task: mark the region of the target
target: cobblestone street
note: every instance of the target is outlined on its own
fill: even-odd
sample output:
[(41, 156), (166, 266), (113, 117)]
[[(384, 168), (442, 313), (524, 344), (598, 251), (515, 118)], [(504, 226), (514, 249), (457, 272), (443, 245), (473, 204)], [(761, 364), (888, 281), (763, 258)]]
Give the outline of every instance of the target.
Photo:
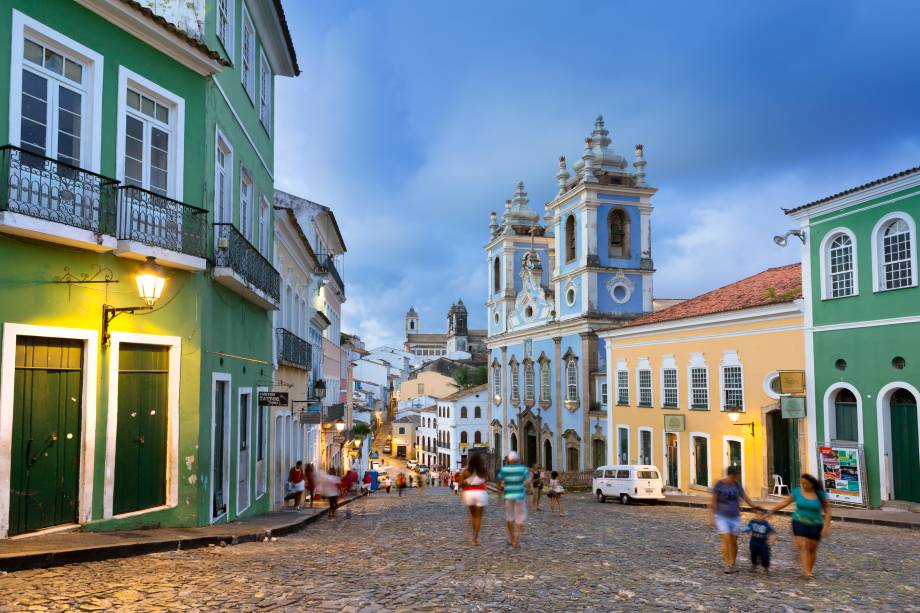
[(774, 520), (781, 536), (774, 548), (774, 567), (769, 577), (748, 573), (746, 545), (741, 546), (742, 572), (730, 576), (720, 572), (718, 536), (706, 528), (703, 510), (597, 503), (583, 495), (567, 496), (567, 517), (550, 517), (546, 511), (532, 513), (521, 550), (507, 547), (503, 517), (494, 497), (485, 517), (481, 547), (469, 547), (465, 512), (454, 495), (435, 488), (419, 498), (414, 490), (405, 498), (379, 493), (344, 508), (335, 522), (320, 521), (302, 532), (270, 542), (151, 555), (0, 576), (0, 610), (157, 610), (510, 611), (702, 610), (773, 611), (808, 610), (920, 611), (920, 536), (915, 531), (840, 523), (820, 550), (815, 583), (800, 582), (794, 563), (788, 518)]

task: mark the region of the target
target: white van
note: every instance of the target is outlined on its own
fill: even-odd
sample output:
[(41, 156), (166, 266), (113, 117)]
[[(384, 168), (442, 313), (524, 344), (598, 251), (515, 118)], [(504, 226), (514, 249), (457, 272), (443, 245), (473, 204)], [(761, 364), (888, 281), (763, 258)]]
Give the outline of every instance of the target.
[(595, 494), (597, 501), (603, 503), (609, 498), (618, 498), (624, 505), (633, 500), (655, 500), (664, 499), (664, 488), (659, 469), (652, 465), (608, 465), (596, 469), (592, 484), (592, 490)]

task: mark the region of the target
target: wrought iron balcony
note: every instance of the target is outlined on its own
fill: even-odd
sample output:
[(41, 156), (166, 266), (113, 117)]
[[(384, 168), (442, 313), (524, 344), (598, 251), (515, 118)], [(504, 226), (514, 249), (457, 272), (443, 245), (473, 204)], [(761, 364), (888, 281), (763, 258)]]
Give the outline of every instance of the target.
[[(132, 185), (125, 185), (118, 188), (118, 213), (117, 236), (120, 245), (117, 250), (142, 257), (153, 256), (162, 262), (182, 268), (204, 270), (207, 253), (207, 211)], [(176, 253), (179, 257), (165, 254), (160, 250)], [(178, 254), (192, 257), (182, 257)]]
[(323, 269), (329, 273), (338, 284), (340, 289), (344, 292), (345, 286), (341, 276), (340, 275), (335, 266), (333, 256), (329, 254), (325, 254), (321, 256)]
[(291, 332), (283, 328), (276, 329), (277, 343), (277, 362), (304, 369), (309, 369), (312, 362), (312, 347), (307, 341), (297, 336)]
[(82, 235), (78, 233), (66, 233), (52, 227), (24, 219), (14, 220), (4, 218), (2, 223), (4, 231), (33, 236), (52, 241), (83, 246), (98, 250), (109, 250), (115, 243), (110, 237), (107, 245), (103, 235), (114, 236), (116, 220), (116, 191), (117, 181), (89, 171), (9, 145), (0, 147), (0, 213), (12, 213), (84, 231)]
[(278, 309), (280, 305), (280, 274), (264, 256), (231, 224), (219, 223), (213, 225), (215, 230), (214, 255), (215, 263), (214, 276), (215, 280), (233, 290), (252, 302), (268, 310)]

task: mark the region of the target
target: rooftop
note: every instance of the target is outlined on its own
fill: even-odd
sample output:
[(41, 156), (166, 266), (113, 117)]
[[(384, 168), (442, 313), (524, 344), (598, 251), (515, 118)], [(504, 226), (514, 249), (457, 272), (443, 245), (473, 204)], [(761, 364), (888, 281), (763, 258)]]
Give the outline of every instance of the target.
[(801, 284), (801, 265), (796, 263), (780, 267), (772, 268), (664, 309), (640, 317), (626, 324), (623, 328), (629, 328), (645, 325), (764, 306), (792, 301), (802, 297)]
[(442, 401), (450, 401), (455, 400), (482, 392), (487, 391), (488, 387), (487, 383), (475, 387), (462, 390), (456, 392), (450, 395), (443, 398)]
[(909, 175), (920, 173), (920, 166), (916, 166), (848, 189), (790, 209), (784, 209), (784, 213), (788, 214), (796, 212), (851, 194), (873, 187), (884, 184)]

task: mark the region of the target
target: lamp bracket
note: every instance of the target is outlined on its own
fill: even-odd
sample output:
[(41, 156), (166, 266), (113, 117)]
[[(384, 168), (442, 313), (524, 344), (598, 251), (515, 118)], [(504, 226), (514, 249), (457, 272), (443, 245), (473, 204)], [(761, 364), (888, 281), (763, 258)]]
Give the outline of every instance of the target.
[(99, 267), (98, 265), (92, 265), (91, 270), (95, 269), (95, 272), (89, 273), (80, 273), (74, 276), (69, 267), (64, 267), (64, 274), (53, 278), (53, 283), (62, 284), (68, 285), (68, 301), (71, 297), (71, 286), (75, 284), (104, 284), (119, 283), (118, 279), (114, 279), (114, 273), (108, 268)]
[(110, 323), (114, 318), (123, 313), (128, 313), (132, 314), (137, 311), (153, 309), (155, 307), (146, 305), (131, 307), (112, 307), (108, 305), (103, 305), (102, 340), (103, 347), (107, 347), (110, 342), (110, 334), (108, 328)]

